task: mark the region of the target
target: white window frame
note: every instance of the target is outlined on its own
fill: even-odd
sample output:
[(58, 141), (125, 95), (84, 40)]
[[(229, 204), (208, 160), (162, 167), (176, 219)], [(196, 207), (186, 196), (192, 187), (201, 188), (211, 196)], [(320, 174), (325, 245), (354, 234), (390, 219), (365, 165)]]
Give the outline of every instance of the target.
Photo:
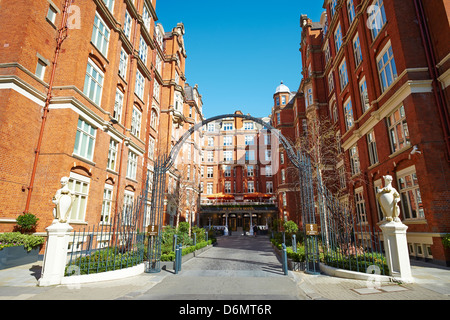
[(104, 1), (106, 7), (110, 10), (111, 13), (113, 13), (114, 5), (114, 0), (103, 0), (103, 3)]
[(349, 81), (347, 67), (346, 61), (344, 58), (343, 60), (339, 66), (339, 70), (340, 86), (341, 92), (347, 86)]
[(254, 183), (254, 181), (248, 181), (247, 184), (247, 191), (248, 193), (252, 193), (255, 192)]
[[(75, 199), (73, 203), (69, 217), (69, 222), (73, 223), (74, 222), (85, 222), (86, 211), (89, 193), (90, 179), (82, 175), (70, 171), (69, 179), (69, 183), (68, 185), (70, 190), (74, 193)], [(83, 191), (83, 186), (87, 187), (85, 191)], [(76, 187), (77, 185), (81, 188)]]
[(371, 130), (371, 131), (367, 133), (367, 140), (369, 156), (370, 165), (374, 165), (374, 164), (378, 163), (378, 157), (376, 144), (376, 140), (374, 130)]
[(250, 121), (246, 121), (248, 122), (244, 122), (244, 130), (254, 130), (254, 123)]
[(104, 188), (102, 205), (100, 221), (101, 224), (109, 224), (110, 222), (111, 214), (113, 199), (113, 192), (114, 188), (113, 186), (109, 184), (105, 184)]
[(255, 172), (254, 166), (252, 165), (247, 165), (247, 176), (249, 177), (253, 177)]
[(353, 0), (347, 0), (347, 8), (349, 19), (349, 24), (351, 25), (353, 22), (355, 18), (355, 10), (353, 2)]
[(354, 124), (354, 120), (352, 104), (351, 98), (348, 98), (344, 104), (344, 112), (345, 126), (347, 131), (351, 129), (352, 128)]
[(77, 129), (74, 148), (73, 154), (87, 160), (92, 161), (94, 156), (96, 135), (96, 129), (89, 123), (80, 117), (77, 124)]
[(223, 131), (232, 131), (233, 129), (233, 123), (229, 122), (224, 122), (222, 128)]
[(54, 25), (55, 25), (56, 19), (57, 14), (59, 13), (56, 7), (51, 4), (49, 4), (49, 7), (47, 12), (46, 19)]
[(124, 20), (123, 29), (125, 35), (129, 40), (131, 37), (132, 19), (130, 14), (129, 13), (127, 9), (125, 12), (125, 16)]
[(95, 15), (93, 29), (91, 39), (92, 44), (100, 51), (103, 56), (107, 57), (108, 49), (109, 45), (110, 31), (106, 24), (100, 16), (98, 12), (97, 11)]
[(224, 177), (231, 177), (231, 166), (227, 165), (225, 166), (224, 167)]
[(357, 67), (362, 63), (363, 59), (360, 42), (359, 36), (357, 33), (356, 35), (353, 39), (353, 47), (355, 62), (355, 66)]
[(361, 81), (359, 83), (359, 90), (361, 102), (362, 110), (364, 114), (370, 107), (369, 97), (368, 96), (367, 85), (365, 77), (363, 77)]
[(123, 102), (124, 96), (122, 92), (118, 89), (116, 89), (115, 104), (114, 103), (113, 118), (118, 121), (117, 122), (121, 123), (121, 119), (123, 106)]
[(44, 80), (45, 72), (47, 65), (47, 64), (40, 59), (39, 58), (36, 66), (36, 70), (35, 74), (39, 79)]
[(207, 162), (214, 162), (214, 155), (213, 151), (208, 151), (207, 156)]
[(361, 225), (362, 224), (367, 224), (367, 215), (365, 202), (364, 197), (364, 191), (363, 187), (358, 187), (360, 188), (355, 189), (354, 193), (355, 203), (355, 207), (356, 213), (360, 220)]
[(141, 72), (138, 69), (136, 72), (135, 91), (135, 93), (142, 101), (144, 97), (145, 82), (145, 79)]
[[(124, 210), (125, 212), (126, 207), (130, 207), (132, 208), (134, 204), (134, 200), (135, 194), (134, 192), (128, 190), (124, 190), (123, 211)], [(132, 222), (128, 220), (129, 215), (125, 215), (123, 222), (124, 225), (128, 225)], [(129, 210), (128, 208), (127, 210)]]
[(151, 117), (150, 126), (154, 129), (156, 130), (157, 129), (158, 121), (158, 114), (155, 108), (156, 106), (153, 107), (151, 111)]
[[(385, 119), (387, 124), (392, 154), (406, 147), (410, 146), (410, 140), (409, 131), (406, 119), (406, 114), (404, 109), (404, 105), (402, 105), (398, 108)], [(403, 138), (403, 143), (400, 143), (400, 133)]]
[(90, 58), (88, 60), (85, 77), (84, 88), (83, 92), (86, 96), (96, 104), (100, 105), (102, 95), (104, 76), (104, 74)]
[(150, 32), (151, 22), (151, 16), (150, 11), (147, 6), (148, 5), (144, 3), (142, 17), (144, 24), (145, 27), (148, 32)]
[(272, 177), (273, 173), (272, 175), (272, 167), (271, 165), (267, 165), (266, 164), (265, 169), (264, 175), (267, 177)]
[[(402, 170), (397, 173), (398, 191), (400, 193), (402, 209), (401, 211), (403, 215), (404, 220), (420, 220), (425, 219), (425, 213), (423, 208), (423, 204), (415, 166), (411, 166)], [(415, 211), (413, 210), (415, 207)]]
[(213, 194), (213, 183), (207, 183), (207, 189), (206, 194), (208, 195)]
[(343, 41), (342, 33), (342, 29), (340, 23), (339, 23), (334, 33), (334, 37), (336, 50), (336, 54), (339, 52), (342, 47)]
[(225, 181), (224, 184), (224, 193), (226, 194), (230, 194), (231, 192), (231, 181)]
[(116, 170), (116, 165), (117, 159), (118, 147), (119, 143), (112, 138), (110, 138), (109, 150), (108, 151), (107, 169), (114, 171)]
[(224, 161), (233, 161), (233, 151), (231, 150), (225, 150), (224, 152), (223, 150), (224, 156)]
[(214, 176), (214, 167), (208, 166), (207, 169), (207, 178), (213, 178)]
[(128, 62), (128, 55), (125, 50), (124, 48), (121, 48), (118, 73), (123, 79), (126, 79), (126, 74)]
[(389, 42), (380, 53), (377, 57), (377, 66), (379, 77), (381, 87), (383, 93), (395, 82), (398, 77), (395, 60), (392, 48), (390, 41)]
[(328, 83), (329, 93), (331, 93), (334, 89), (334, 76), (332, 70), (328, 75)]
[(273, 182), (271, 181), (266, 181), (266, 193), (273, 193)]
[(254, 150), (246, 150), (245, 153), (245, 160), (248, 161), (254, 161), (255, 159), (255, 154)]
[(252, 135), (247, 135), (244, 137), (245, 141), (245, 145), (254, 145), (254, 136)]
[(361, 172), (360, 165), (359, 155), (358, 148), (356, 144), (353, 145), (353, 146), (349, 148), (349, 152), (350, 164), (352, 176), (360, 173)]
[(127, 163), (127, 167), (126, 178), (134, 180), (136, 180), (137, 173), (138, 155), (132, 151), (130, 149), (128, 152)]
[(226, 146), (232, 146), (232, 140), (233, 136), (223, 136), (223, 145)]
[[(373, 184), (374, 184), (375, 200), (377, 195), (379, 190), (380, 190), (383, 188), (382, 181), (381, 179), (376, 179), (378, 180), (375, 180)], [(378, 216), (378, 221), (382, 221), (384, 218), (381, 207), (378, 201), (376, 201), (377, 212)]]
[(368, 16), (367, 25), (371, 31), (373, 41), (376, 37), (377, 37), (381, 30), (384, 26), (386, 24), (387, 20), (384, 7), (384, 0), (375, 0), (372, 4), (372, 5), (368, 7)]
[(149, 136), (149, 142), (148, 155), (149, 159), (153, 160), (154, 159), (155, 151), (155, 143), (156, 139), (151, 136)]
[(141, 34), (139, 44), (139, 56), (140, 58), (144, 64), (145, 65), (147, 65), (148, 50), (148, 46), (146, 42), (142, 36)]
[(135, 106), (133, 106), (132, 116), (131, 127), (131, 133), (137, 137), (140, 138), (141, 127), (142, 117), (142, 112)]

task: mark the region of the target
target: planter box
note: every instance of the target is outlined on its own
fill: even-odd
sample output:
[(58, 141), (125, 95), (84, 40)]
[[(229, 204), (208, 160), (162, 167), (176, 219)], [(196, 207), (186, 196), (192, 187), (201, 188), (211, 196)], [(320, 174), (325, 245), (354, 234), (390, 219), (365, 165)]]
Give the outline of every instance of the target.
[(0, 270), (14, 267), (35, 262), (37, 262), (40, 249), (40, 247), (33, 248), (29, 253), (23, 246), (18, 246), (14, 247), (8, 247), (0, 250)]

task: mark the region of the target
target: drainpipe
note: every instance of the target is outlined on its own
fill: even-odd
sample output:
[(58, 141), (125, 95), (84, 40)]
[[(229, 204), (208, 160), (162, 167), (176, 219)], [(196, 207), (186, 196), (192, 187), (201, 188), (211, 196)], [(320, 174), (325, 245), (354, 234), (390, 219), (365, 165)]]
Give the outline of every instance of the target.
[[(130, 55), (130, 61), (129, 72), (127, 92), (125, 103), (125, 107), (124, 126), (123, 133), (125, 137), (127, 130), (126, 125), (128, 117), (129, 102), (130, 98), (130, 84), (131, 84), (130, 80), (132, 76), (133, 68), (133, 63), (136, 59), (134, 55), (134, 47), (136, 42), (137, 34), (138, 23), (137, 19), (133, 19), (134, 21), (134, 26), (132, 43), (133, 49), (132, 53)], [(119, 191), (122, 173), (122, 167), (124, 147), (126, 137), (122, 141), (120, 152), (119, 166), (118, 175), (117, 188), (116, 198), (115, 215), (117, 216), (119, 200)], [(139, 7), (141, 1), (137, 1), (136, 7)]]
[(444, 136), (446, 147), (446, 158), (447, 162), (450, 162), (450, 126), (448, 121), (449, 117), (445, 99), (443, 97), (443, 93), (438, 80), (438, 71), (436, 65), (436, 60), (431, 43), (432, 43), (428, 27), (426, 21), (426, 17), (421, 0), (415, 0), (414, 3), (421, 33), (421, 36), (425, 51), (428, 67), (432, 81), (433, 91), (437, 105)]
[(49, 106), (52, 96), (52, 92), (58, 60), (63, 41), (67, 38), (67, 29), (68, 9), (70, 5), (71, 0), (65, 0), (62, 16), (61, 25), (58, 32), (57, 42), (54, 59), (52, 63), (52, 68), (47, 95), (44, 106), (42, 120), (37, 146), (35, 150), (35, 157), (29, 185), (27, 188), (28, 192), (24, 213), (28, 213), (31, 201), (31, 198), (39, 159), (44, 131), (48, 113), (49, 111)]

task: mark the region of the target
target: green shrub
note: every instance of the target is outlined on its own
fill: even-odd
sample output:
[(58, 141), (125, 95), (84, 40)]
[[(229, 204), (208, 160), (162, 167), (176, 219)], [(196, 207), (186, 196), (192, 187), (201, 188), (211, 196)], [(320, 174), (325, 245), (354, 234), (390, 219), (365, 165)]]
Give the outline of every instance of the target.
[(17, 226), (14, 228), (18, 231), (23, 232), (31, 232), (35, 230), (37, 226), (37, 223), (39, 219), (33, 214), (29, 213), (24, 213), (20, 215), (16, 218)]
[(389, 275), (389, 269), (385, 258), (382, 254), (368, 253), (363, 254), (345, 256), (338, 254), (328, 255), (324, 255), (321, 260), (326, 264), (333, 267), (354, 271), (357, 271), (365, 273), (367, 268), (371, 265), (375, 265), (379, 267), (382, 274)]
[(447, 235), (443, 236), (442, 241), (445, 248), (450, 248), (450, 234), (445, 234)]
[[(68, 265), (66, 267), (66, 274), (71, 275), (75, 272), (79, 272), (79, 274), (90, 274), (121, 269), (125, 267), (131, 267), (136, 265), (142, 261), (139, 258), (141, 251), (129, 251), (124, 253), (120, 252), (120, 248), (106, 248), (93, 252), (89, 255), (77, 258)], [(73, 265), (77, 268), (72, 268)]]
[[(206, 241), (199, 242), (194, 246), (190, 246), (182, 248), (182, 256), (191, 253), (215, 242), (215, 240), (210, 240)], [(168, 252), (161, 255), (161, 261), (174, 261), (175, 259), (175, 252), (171, 251), (172, 252)]]
[(0, 234), (0, 250), (6, 247), (21, 246), (23, 245), (27, 251), (31, 251), (33, 248), (41, 246), (45, 242), (45, 238), (39, 236), (29, 235), (23, 234), (19, 232), (13, 232), (9, 233)]
[(284, 225), (284, 229), (286, 233), (286, 235), (292, 236), (290, 235), (297, 233), (298, 229), (298, 228), (297, 224), (293, 221), (285, 221), (283, 227)]

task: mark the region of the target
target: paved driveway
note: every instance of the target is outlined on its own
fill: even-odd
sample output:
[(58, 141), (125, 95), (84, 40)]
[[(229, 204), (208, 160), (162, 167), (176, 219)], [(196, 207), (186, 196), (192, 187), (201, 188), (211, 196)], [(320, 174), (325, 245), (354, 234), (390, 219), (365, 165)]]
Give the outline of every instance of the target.
[(205, 300), (280, 300), (307, 299), (298, 288), (293, 278), (283, 274), (281, 264), (274, 253), (269, 240), (266, 236), (253, 237), (235, 236), (219, 238), (216, 246), (183, 264), (181, 272), (177, 275), (166, 276), (161, 282), (134, 299), (150, 299), (179, 300), (183, 299), (192, 300), (200, 299)]

